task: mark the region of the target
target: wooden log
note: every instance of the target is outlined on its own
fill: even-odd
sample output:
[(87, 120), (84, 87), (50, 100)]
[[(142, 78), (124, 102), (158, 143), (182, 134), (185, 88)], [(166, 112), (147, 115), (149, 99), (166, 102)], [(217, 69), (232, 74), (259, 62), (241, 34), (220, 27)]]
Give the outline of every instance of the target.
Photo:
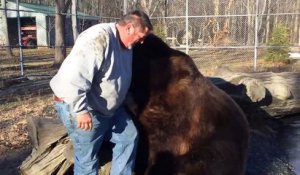
[[(64, 175), (69, 173), (74, 161), (73, 158), (73, 147), (68, 136), (64, 126), (59, 119), (55, 118), (32, 118), (27, 118), (29, 134), (33, 145), (33, 149), (31, 155), (24, 161), (20, 167), (20, 174), (25, 175), (34, 175), (32, 174), (47, 175), (53, 174), (60, 175)], [(110, 163), (105, 160), (104, 159), (105, 163), (101, 162), (103, 165), (99, 170), (99, 174), (104, 175), (108, 175), (110, 170)]]
[(54, 119), (40, 118), (34, 119), (30, 117), (27, 119), (28, 123), (29, 134), (33, 144), (33, 149), (31, 155), (24, 161), (20, 167), (20, 171), (22, 175), (41, 174), (52, 174), (63, 175), (69, 168), (72, 164), (72, 162), (68, 161), (64, 155), (64, 153), (68, 147), (68, 145), (70, 142), (64, 127), (58, 119)]
[[(244, 109), (250, 106), (250, 105), (263, 110), (270, 116), (275, 117), (281, 117), (294, 114), (300, 113), (300, 73), (294, 72), (287, 72), (277, 73), (269, 72), (247, 73), (232, 72), (228, 68), (220, 67), (215, 73), (214, 77), (209, 78), (214, 84), (222, 89), (232, 97)], [(250, 110), (249, 110), (244, 111), (249, 114)], [(251, 111), (255, 113), (255, 110)]]

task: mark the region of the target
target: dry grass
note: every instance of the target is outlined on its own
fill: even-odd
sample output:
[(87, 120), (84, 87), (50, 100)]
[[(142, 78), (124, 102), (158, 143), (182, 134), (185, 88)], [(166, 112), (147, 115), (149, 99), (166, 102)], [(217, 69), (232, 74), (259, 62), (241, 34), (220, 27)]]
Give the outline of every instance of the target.
[[(20, 68), (19, 63), (16, 58), (10, 59), (5, 59), (4, 52), (0, 50), (0, 97), (0, 155), (1, 153), (0, 161), (0, 168), (3, 174), (12, 175), (17, 174), (17, 167), (28, 155), (31, 149), (31, 146), (28, 132), (27, 117), (31, 117), (35, 118), (42, 117), (56, 117), (56, 116), (53, 106), (52, 96), (48, 91), (44, 91), (45, 87), (41, 86), (40, 79), (32, 81), (28, 79), (16, 79), (20, 77)], [(53, 75), (56, 71), (56, 69), (52, 68), (53, 53), (53, 49), (24, 49), (24, 72), (26, 76), (31, 75), (37, 75), (41, 76), (46, 75)], [(18, 50), (14, 49), (14, 55), (18, 55)], [(48, 81), (44, 77), (41, 81)]]
[(1, 174), (10, 175), (18, 175), (18, 168), (25, 159), (30, 153), (32, 149), (30, 138), (28, 131), (27, 117), (39, 118), (40, 117), (57, 117), (53, 107), (52, 94), (44, 94), (44, 95), (21, 97), (20, 96), (17, 100), (0, 104), (0, 164)]
[(194, 60), (194, 61), (202, 73), (207, 76), (212, 76), (217, 69), (221, 66), (227, 66), (230, 70), (240, 72), (265, 72), (269, 71), (274, 72), (285, 72), (283, 71), (292, 72), (300, 72), (300, 59), (296, 60), (290, 60), (290, 64), (268, 62), (264, 61), (263, 56), (265, 51), (261, 50), (259, 53), (258, 58), (256, 62), (256, 68), (254, 65), (253, 54), (253, 49), (242, 49), (244, 50), (238, 49), (204, 49), (200, 50), (193, 50), (188, 53)]
[[(56, 72), (55, 71), (52, 67), (53, 62), (54, 58), (54, 49), (52, 48), (42, 47), (44, 48), (32, 49), (23, 49), (23, 58), (24, 74), (27, 75), (32, 75), (30, 74), (39, 75), (52, 75)], [(21, 74), (20, 62), (19, 57), (19, 49), (14, 48), (13, 51), (14, 58), (8, 59), (6, 58), (6, 54), (4, 49), (0, 49), (0, 80), (2, 79), (6, 79), (10, 78), (19, 77)], [(71, 49), (67, 49), (67, 53), (69, 53)]]
[(29, 139), (27, 129), (27, 124), (26, 117), (56, 117), (55, 113), (52, 107), (53, 103), (51, 95), (44, 95), (42, 96), (36, 96), (31, 98), (25, 99), (20, 99), (16, 101), (3, 104), (0, 105), (0, 144), (1, 146), (0, 153), (6, 152), (6, 151), (20, 148), (29, 143)]

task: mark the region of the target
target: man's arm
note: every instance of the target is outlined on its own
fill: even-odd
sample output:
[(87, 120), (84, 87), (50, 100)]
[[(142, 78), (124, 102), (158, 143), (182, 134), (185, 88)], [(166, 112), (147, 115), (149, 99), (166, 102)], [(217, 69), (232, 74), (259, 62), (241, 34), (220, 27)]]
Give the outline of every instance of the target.
[(107, 46), (107, 36), (104, 32), (100, 33), (88, 31), (79, 36), (72, 50), (61, 66), (56, 76), (51, 80), (50, 85), (56, 95), (62, 98), (66, 103), (70, 105), (71, 109), (76, 115), (77, 119), (78, 127), (86, 130), (91, 129), (92, 123), (90, 114), (87, 109), (88, 103), (87, 105), (86, 93), (90, 90), (95, 73), (100, 69), (102, 62), (104, 58), (105, 49)]

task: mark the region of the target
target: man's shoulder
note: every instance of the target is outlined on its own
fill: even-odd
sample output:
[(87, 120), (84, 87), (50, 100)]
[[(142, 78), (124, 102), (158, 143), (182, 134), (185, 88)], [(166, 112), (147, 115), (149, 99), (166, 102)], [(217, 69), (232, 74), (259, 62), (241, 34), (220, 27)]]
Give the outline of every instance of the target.
[(115, 26), (115, 24), (113, 23), (101, 23), (94, 25), (90, 27), (81, 33), (94, 33), (95, 35), (95, 32), (104, 32), (109, 33), (114, 30)]
[(91, 39), (95, 39), (101, 37), (109, 37), (110, 34), (115, 33), (115, 24), (113, 23), (101, 23), (92, 26), (84, 31), (79, 35), (79, 38)]

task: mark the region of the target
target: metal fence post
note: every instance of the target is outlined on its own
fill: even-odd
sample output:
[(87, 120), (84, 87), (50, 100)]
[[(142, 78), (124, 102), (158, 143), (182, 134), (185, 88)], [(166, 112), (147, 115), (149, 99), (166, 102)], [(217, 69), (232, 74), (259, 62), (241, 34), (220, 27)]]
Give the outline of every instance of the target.
[(17, 17), (18, 29), (18, 41), (19, 45), (18, 43), (19, 47), (19, 58), (20, 66), (21, 76), (24, 76), (24, 72), (23, 57), (22, 43), (21, 32), (21, 24), (20, 20), (19, 5), (19, 0), (16, 0)]
[(255, 32), (254, 47), (254, 71), (256, 71), (257, 65), (257, 60), (258, 44), (258, 0), (256, 0), (256, 4), (255, 15)]
[(189, 41), (188, 36), (189, 38), (188, 31), (189, 33), (188, 29), (189, 31), (188, 26), (188, 2), (190, 1), (186, 0), (186, 9), (185, 14), (186, 12), (185, 16), (186, 24), (185, 29), (186, 27), (186, 38), (185, 36), (186, 40), (186, 54), (188, 54), (189, 50), (189, 43), (188, 39)]

